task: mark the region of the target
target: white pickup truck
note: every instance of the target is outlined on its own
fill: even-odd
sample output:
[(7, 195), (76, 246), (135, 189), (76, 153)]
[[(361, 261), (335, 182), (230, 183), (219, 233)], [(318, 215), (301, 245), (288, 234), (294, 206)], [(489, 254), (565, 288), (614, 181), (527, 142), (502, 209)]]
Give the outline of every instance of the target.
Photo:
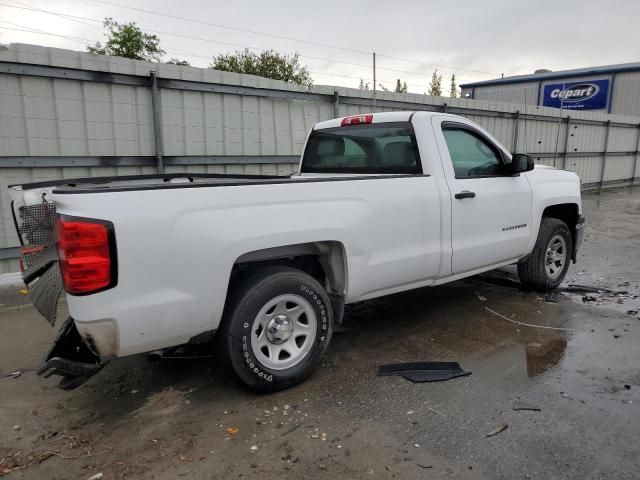
[(290, 177), (185, 174), (79, 179), (11, 186), (14, 216), (23, 247), (23, 276), (36, 306), (53, 324), (59, 295), (64, 287), (70, 314), (38, 373), (62, 375), (61, 388), (75, 388), (101, 369), (108, 359), (210, 341), (247, 385), (262, 391), (272, 391), (298, 384), (316, 368), (331, 339), (333, 325), (342, 321), (344, 305), (409, 289), (446, 283), (517, 262), (521, 282), (534, 289), (547, 290), (559, 286), (582, 241), (583, 224), (579, 178), (574, 173), (535, 165), (529, 155), (509, 153), (498, 141), (472, 121), (453, 115), (424, 112), (396, 112), (359, 115), (320, 122), (309, 133), (297, 173)]

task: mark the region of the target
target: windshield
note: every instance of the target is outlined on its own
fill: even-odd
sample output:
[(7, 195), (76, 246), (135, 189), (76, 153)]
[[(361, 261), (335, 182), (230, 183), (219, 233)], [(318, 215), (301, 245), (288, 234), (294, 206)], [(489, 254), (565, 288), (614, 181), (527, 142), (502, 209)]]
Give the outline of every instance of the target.
[(421, 173), (420, 161), (413, 127), (410, 122), (386, 123), (348, 126), (312, 131), (303, 158), (301, 173)]

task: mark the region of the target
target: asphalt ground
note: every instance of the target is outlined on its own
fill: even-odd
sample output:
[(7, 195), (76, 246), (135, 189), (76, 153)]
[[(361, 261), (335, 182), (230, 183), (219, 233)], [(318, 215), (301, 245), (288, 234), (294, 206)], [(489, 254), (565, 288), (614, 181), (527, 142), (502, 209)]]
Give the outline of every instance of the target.
[[(640, 479), (640, 248), (640, 189), (626, 189), (585, 196), (586, 240), (562, 287), (577, 284), (611, 290), (604, 293), (561, 291), (551, 297), (520, 289), (514, 267), (434, 288), (422, 289), (349, 306), (343, 327), (338, 330), (320, 368), (304, 384), (272, 395), (256, 395), (222, 369), (218, 358), (152, 361), (144, 355), (114, 361), (82, 387), (73, 391), (58, 390), (54, 379), (43, 380), (34, 373), (56, 332), (37, 314), (19, 285), (0, 286), (0, 476), (19, 479), (88, 479), (102, 472), (102, 479), (257, 478), (368, 479), (372, 478), (551, 479)], [(427, 360), (457, 361), (472, 375), (438, 383), (412, 383), (400, 377), (377, 377), (379, 364)], [(513, 410), (522, 402), (540, 410)]]

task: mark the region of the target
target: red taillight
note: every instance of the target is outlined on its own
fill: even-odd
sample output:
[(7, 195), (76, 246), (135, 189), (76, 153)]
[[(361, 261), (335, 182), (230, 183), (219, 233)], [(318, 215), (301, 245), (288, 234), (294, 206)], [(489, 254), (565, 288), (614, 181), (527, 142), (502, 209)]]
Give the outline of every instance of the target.
[(355, 125), (364, 124), (368, 124), (372, 123), (373, 118), (373, 114), (365, 114), (361, 115), (350, 116), (343, 118), (342, 123), (341, 121), (341, 126)]
[(106, 222), (83, 219), (76, 219), (62, 216), (58, 217), (56, 226), (59, 262), (64, 286), (66, 291), (71, 294), (85, 294), (104, 289), (110, 286), (114, 283), (112, 264), (115, 260), (111, 255), (110, 234), (109, 228)]

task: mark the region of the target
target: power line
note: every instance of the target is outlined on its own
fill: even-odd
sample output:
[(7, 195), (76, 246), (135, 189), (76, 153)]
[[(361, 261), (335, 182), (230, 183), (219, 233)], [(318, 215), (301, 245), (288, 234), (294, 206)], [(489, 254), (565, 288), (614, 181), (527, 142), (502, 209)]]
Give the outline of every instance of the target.
[(438, 67), (442, 67), (447, 68), (453, 70), (459, 70), (476, 73), (489, 75), (493, 76), (497, 76), (497, 74), (482, 71), (466, 69), (458, 67), (441, 64), (437, 64), (428, 62), (424, 62), (416, 60), (407, 59), (399, 57), (385, 55), (383, 54), (376, 54), (381, 57), (394, 59), (407, 62), (415, 63), (419, 63), (433, 66)]
[(50, 36), (68, 39), (83, 43), (87, 42), (91, 42), (92, 40), (87, 39), (79, 37), (68, 36), (64, 35), (47, 32), (31, 27), (26, 26), (17, 24), (3, 20), (0, 20), (0, 22), (15, 26), (20, 28), (0, 27), (0, 29), (25, 32), (28, 33), (32, 33)]
[[(170, 32), (145, 28), (145, 30), (151, 33), (171, 36), (200, 41), (208, 43), (226, 45), (254, 50), (265, 51), (269, 49), (242, 44), (217, 40), (201, 37)], [(16, 8), (54, 15), (70, 20), (78, 22), (84, 25), (91, 26), (81, 21), (84, 20), (100, 23), (103, 21), (94, 18), (71, 15), (44, 9), (33, 7), (15, 0), (8, 0), (22, 6), (17, 6), (0, 3), (2, 5), (12, 8)], [(308, 58), (333, 63), (338, 63), (370, 69), (371, 65), (345, 61), (328, 58), (290, 52), (281, 52), (288, 55), (297, 55), (303, 58)], [(412, 71), (388, 67), (377, 67), (377, 70), (383, 70), (423, 77), (428, 81), (428, 75)], [(462, 81), (473, 81), (465, 78), (458, 78)]]
[[(94, 3), (103, 4), (164, 17), (226, 29), (259, 35), (318, 46), (352, 52), (371, 56), (371, 52), (364, 51), (340, 46), (336, 45), (306, 40), (285, 36), (225, 25), (192, 18), (186, 17), (124, 5), (104, 0), (92, 0)], [(412, 60), (388, 55), (378, 54), (387, 58), (396, 59), (407, 62), (437, 66), (493, 76), (497, 74), (489, 72), (484, 72), (476, 70), (472, 70), (460, 67), (455, 67), (418, 60)]]
[[(54, 15), (74, 21), (78, 22), (84, 25), (91, 26), (80, 20), (86, 20), (101, 23), (103, 23), (99, 20), (91, 18), (65, 14), (33, 7), (15, 0), (8, 0), (23, 7), (18, 7), (1, 3), (0, 5), (15, 8), (19, 8)], [(94, 41), (80, 37), (75, 37), (51, 33), (32, 27), (21, 25), (6, 21), (1, 22), (31, 30), (25, 30), (13, 29), (4, 27), (5, 30), (19, 31), (63, 38), (72, 40), (81, 43)], [(308, 71), (313, 74), (332, 77), (371, 81), (370, 77), (353, 76), (341, 74), (320, 72), (313, 70)], [(181, 55), (194, 58), (200, 58), (211, 60), (210, 56), (201, 55), (175, 50), (167, 50), (165, 53)], [(220, 42), (203, 38), (165, 32), (155, 31), (158, 33), (178, 36), (213, 43), (231, 44), (230, 42)], [(326, 61), (342, 63), (369, 68), (369, 66), (318, 57), (309, 57), (312, 58), (318, 58)], [(397, 80), (385, 79), (380, 79), (375, 83), (384, 84), (395, 85)], [(408, 86), (417, 87), (421, 89), (426, 85), (411, 83), (407, 83)], [(266, 51), (257, 47), (250, 47), (239, 44), (232, 44), (234, 45)], [(380, 69), (395, 71), (402, 71), (396, 69), (382, 68)], [(417, 76), (416, 72), (406, 72)]]
[(75, 21), (82, 24), (93, 28), (93, 25), (84, 22), (81, 20), (87, 20), (95, 22), (102, 23), (102, 21), (97, 20), (85, 17), (75, 16), (47, 10), (36, 7), (19, 2), (15, 0), (7, 0), (20, 6), (0, 3), (0, 5), (11, 8), (21, 9), (26, 10), (35, 11), (48, 14), (52, 14), (66, 19)]
[(103, 0), (91, 0), (95, 3), (108, 5), (146, 13), (185, 21), (226, 29), (259, 35), (268, 36), (274, 38), (320, 46), (370, 55), (370, 52), (368, 52), (352, 49), (335, 45), (325, 44), (318, 42), (303, 40), (275, 34), (260, 32), (242, 28), (219, 24), (197, 19), (164, 13), (110, 2)]
[[(93, 40), (81, 37), (76, 37), (57, 34), (14, 23), (3, 20), (0, 20), (0, 22), (9, 24), (19, 28), (4, 27), (0, 26), (0, 29), (5, 30), (24, 32), (63, 38), (75, 41), (80, 43), (93, 42)], [(341, 74), (337, 74), (314, 71), (309, 72), (315, 75), (320, 75), (345, 78), (359, 80), (361, 79), (366, 80), (372, 80), (368, 78), (349, 76)], [(175, 50), (168, 50), (167, 53), (172, 54), (176, 54), (196, 58), (201, 58), (211, 60), (211, 57)], [(394, 83), (392, 80), (388, 80), (384, 83)]]

